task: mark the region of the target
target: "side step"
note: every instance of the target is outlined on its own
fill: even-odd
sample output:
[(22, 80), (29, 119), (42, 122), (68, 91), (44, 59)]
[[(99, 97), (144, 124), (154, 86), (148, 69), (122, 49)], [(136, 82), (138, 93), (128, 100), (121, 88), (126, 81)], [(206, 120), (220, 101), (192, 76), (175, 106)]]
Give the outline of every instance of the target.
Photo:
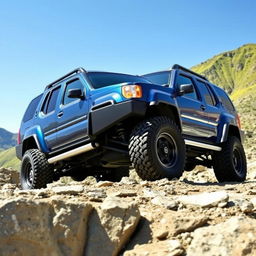
[(220, 151), (223, 149), (220, 147), (208, 144), (198, 142), (190, 140), (185, 139), (185, 141), (184, 139), (186, 145), (193, 146), (197, 147), (211, 150), (216, 151)]
[(48, 163), (51, 164), (52, 164), (61, 160), (62, 160), (78, 155), (82, 153), (88, 152), (94, 149), (99, 146), (97, 144), (94, 146), (90, 143), (91, 144), (84, 145), (74, 149), (61, 154), (48, 159)]

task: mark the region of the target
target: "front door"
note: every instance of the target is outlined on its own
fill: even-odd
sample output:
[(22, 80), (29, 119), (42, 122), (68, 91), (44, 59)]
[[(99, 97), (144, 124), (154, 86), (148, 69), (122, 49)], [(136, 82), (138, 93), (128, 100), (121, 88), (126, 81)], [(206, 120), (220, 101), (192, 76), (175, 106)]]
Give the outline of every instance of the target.
[[(88, 140), (88, 113), (89, 109), (87, 97), (86, 89), (84, 85), (84, 81), (81, 80), (81, 77), (77, 76), (77, 77), (71, 79), (64, 83), (62, 93), (62, 97), (59, 109), (57, 115), (57, 142), (58, 144), (55, 150), (58, 150), (59, 148), (68, 147), (73, 145)], [(72, 89), (81, 89), (84, 94), (84, 99), (76, 98), (68, 98), (68, 91)]]

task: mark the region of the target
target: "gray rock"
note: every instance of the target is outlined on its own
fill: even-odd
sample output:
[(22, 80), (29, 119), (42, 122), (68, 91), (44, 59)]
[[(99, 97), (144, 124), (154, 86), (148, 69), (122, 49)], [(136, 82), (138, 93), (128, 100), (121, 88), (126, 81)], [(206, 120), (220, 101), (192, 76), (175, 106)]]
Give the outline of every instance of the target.
[(100, 181), (97, 183), (97, 187), (100, 187), (98, 188), (103, 187), (108, 187), (113, 185), (113, 182), (109, 181)]
[(178, 203), (174, 200), (172, 200), (169, 198), (161, 196), (158, 196), (154, 197), (151, 201), (151, 203), (157, 205), (162, 206), (168, 209), (172, 210), (176, 210), (178, 207)]
[(166, 194), (165, 192), (160, 190), (160, 191), (153, 190), (148, 188), (144, 188), (143, 191), (144, 196), (149, 198), (153, 198), (159, 196), (163, 197), (167, 195)]
[(232, 201), (236, 204), (235, 205), (239, 206), (240, 210), (245, 213), (249, 213), (253, 212), (254, 208), (254, 206), (252, 202), (248, 200), (244, 199), (239, 199)]
[(86, 191), (86, 195), (88, 196), (91, 201), (100, 202), (102, 202), (107, 196), (106, 192), (102, 189), (98, 188), (99, 189), (91, 189)]
[(256, 220), (246, 217), (233, 217), (226, 222), (211, 226), (196, 229), (193, 235), (194, 238), (191, 243), (187, 251), (187, 256), (193, 256), (197, 255), (208, 256), (232, 256), (243, 255), (252, 256), (256, 255), (256, 245), (255, 241), (256, 231)]
[(214, 192), (206, 193), (208, 192), (193, 195), (181, 196), (177, 198), (178, 201), (185, 205), (191, 206), (206, 207), (211, 207), (218, 206), (218, 204), (221, 204), (223, 208), (223, 203), (226, 202), (228, 202), (229, 196), (227, 192), (225, 191), (216, 191), (218, 192)]
[(84, 191), (84, 187), (81, 185), (71, 185), (67, 186), (58, 186), (54, 187), (51, 189), (54, 193), (59, 194), (63, 194), (76, 195), (83, 192)]
[(149, 244), (137, 245), (133, 250), (125, 251), (124, 256), (172, 256), (178, 256), (183, 254), (184, 250), (178, 240), (167, 240), (165, 241), (161, 241), (157, 243), (153, 244)]

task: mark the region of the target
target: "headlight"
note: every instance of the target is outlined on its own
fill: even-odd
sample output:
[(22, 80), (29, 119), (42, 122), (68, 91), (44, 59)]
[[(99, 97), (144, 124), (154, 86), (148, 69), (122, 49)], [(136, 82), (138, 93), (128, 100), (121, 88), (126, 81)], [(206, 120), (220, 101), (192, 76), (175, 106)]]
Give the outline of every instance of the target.
[(127, 85), (122, 87), (122, 95), (126, 98), (141, 98), (142, 96), (142, 87), (139, 85)]

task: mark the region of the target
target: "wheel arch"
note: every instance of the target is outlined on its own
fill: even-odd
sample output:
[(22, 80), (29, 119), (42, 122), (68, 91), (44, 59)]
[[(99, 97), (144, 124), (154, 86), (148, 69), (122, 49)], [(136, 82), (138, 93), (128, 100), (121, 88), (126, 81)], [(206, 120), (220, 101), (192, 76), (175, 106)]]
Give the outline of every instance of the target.
[(176, 106), (171, 105), (164, 102), (159, 102), (155, 104), (150, 104), (146, 112), (146, 117), (159, 116), (166, 116), (170, 118), (176, 123), (180, 130), (182, 130), (181, 122), (179, 112)]
[(22, 157), (26, 151), (30, 149), (36, 149), (41, 150), (41, 148), (36, 136), (35, 135), (31, 135), (33, 136), (30, 136), (25, 139), (24, 139), (22, 147)]
[(242, 140), (240, 132), (238, 127), (231, 124), (230, 125), (229, 124), (225, 130), (225, 127), (223, 127), (223, 134), (221, 142), (226, 142), (228, 138), (228, 137), (233, 136), (237, 137), (242, 143)]

